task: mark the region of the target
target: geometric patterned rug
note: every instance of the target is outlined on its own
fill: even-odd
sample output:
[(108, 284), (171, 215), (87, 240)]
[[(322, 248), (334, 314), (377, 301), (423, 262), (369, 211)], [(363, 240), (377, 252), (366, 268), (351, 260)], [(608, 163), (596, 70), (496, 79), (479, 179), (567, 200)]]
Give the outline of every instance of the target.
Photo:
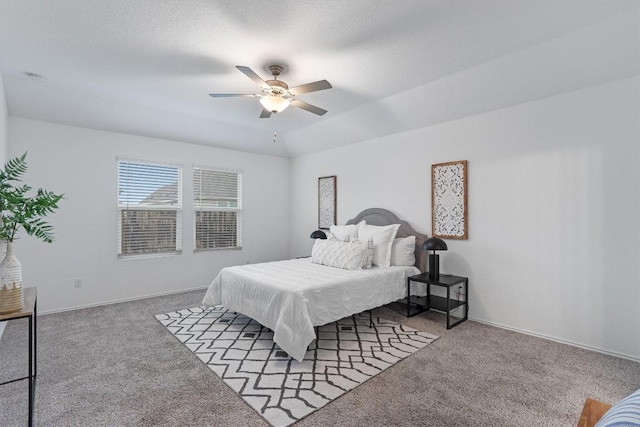
[(318, 339), (310, 344), (303, 362), (297, 362), (274, 343), (272, 331), (246, 316), (231, 312), (219, 306), (211, 308), (198, 307), (155, 316), (164, 326), (268, 422), (275, 427), (284, 427), (294, 423), (410, 355), (423, 348), (439, 337), (382, 319), (374, 317), (372, 328), (369, 322), (369, 314), (359, 314), (317, 328)]

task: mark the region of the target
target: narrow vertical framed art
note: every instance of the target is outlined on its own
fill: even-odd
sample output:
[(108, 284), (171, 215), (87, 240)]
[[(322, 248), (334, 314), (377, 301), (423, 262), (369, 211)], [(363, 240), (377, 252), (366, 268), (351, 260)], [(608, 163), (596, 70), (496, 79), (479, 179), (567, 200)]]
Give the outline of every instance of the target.
[(336, 186), (337, 176), (327, 176), (318, 178), (318, 229), (329, 229), (332, 225), (336, 223), (336, 205), (337, 207)]
[(467, 161), (463, 160), (432, 165), (432, 233), (434, 237), (453, 239), (468, 239), (467, 170)]

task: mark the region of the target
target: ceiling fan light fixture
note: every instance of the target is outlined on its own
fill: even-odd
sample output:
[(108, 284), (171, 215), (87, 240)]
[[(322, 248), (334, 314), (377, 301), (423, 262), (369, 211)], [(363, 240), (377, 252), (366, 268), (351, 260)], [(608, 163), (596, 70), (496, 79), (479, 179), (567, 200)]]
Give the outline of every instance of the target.
[(280, 112), (287, 108), (290, 104), (290, 100), (279, 96), (274, 95), (264, 96), (264, 97), (260, 98), (260, 102), (265, 109), (274, 113)]
[(248, 77), (255, 83), (260, 86), (260, 93), (248, 94), (209, 94), (212, 98), (243, 97), (258, 98), (263, 108), (259, 116), (262, 119), (271, 117), (273, 113), (283, 112), (290, 104), (295, 107), (312, 113), (321, 116), (328, 112), (323, 109), (305, 102), (296, 98), (296, 96), (301, 94), (333, 88), (327, 80), (321, 80), (297, 86), (290, 89), (286, 83), (277, 79), (285, 67), (278, 65), (271, 65), (267, 68), (272, 72), (273, 79), (265, 81), (250, 68), (246, 66), (241, 66), (237, 65), (236, 68)]

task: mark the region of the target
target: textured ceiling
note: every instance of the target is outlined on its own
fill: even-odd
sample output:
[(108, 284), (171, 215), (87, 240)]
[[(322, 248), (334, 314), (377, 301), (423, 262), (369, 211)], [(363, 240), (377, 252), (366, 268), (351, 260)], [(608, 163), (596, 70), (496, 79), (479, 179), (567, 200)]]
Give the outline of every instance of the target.
[[(0, 0), (0, 72), (3, 76), (9, 114), (46, 121), (280, 156), (297, 156), (504, 107), (639, 73), (638, 26), (639, 4), (638, 0), (488, 0), (316, 1), (108, 0)], [(292, 107), (268, 119), (258, 119), (261, 108), (256, 98), (209, 98), (208, 93), (256, 93), (257, 86), (234, 66), (247, 65), (267, 80), (266, 64), (284, 63), (288, 70), (280, 78), (292, 86), (326, 78), (334, 89), (300, 95), (301, 99), (330, 111), (321, 117)], [(25, 71), (45, 75), (46, 82), (31, 81), (24, 75)], [(279, 132), (277, 142), (273, 143), (273, 131)]]

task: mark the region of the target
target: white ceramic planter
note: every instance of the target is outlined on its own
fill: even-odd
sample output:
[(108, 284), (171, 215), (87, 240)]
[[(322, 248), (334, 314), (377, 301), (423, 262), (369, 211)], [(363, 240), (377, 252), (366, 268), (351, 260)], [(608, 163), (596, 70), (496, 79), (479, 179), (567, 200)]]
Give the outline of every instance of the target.
[(0, 265), (0, 314), (12, 312), (20, 310), (24, 304), (22, 280), (22, 271), (21, 264), (15, 256), (12, 242), (7, 242), (6, 247), (6, 253)]

